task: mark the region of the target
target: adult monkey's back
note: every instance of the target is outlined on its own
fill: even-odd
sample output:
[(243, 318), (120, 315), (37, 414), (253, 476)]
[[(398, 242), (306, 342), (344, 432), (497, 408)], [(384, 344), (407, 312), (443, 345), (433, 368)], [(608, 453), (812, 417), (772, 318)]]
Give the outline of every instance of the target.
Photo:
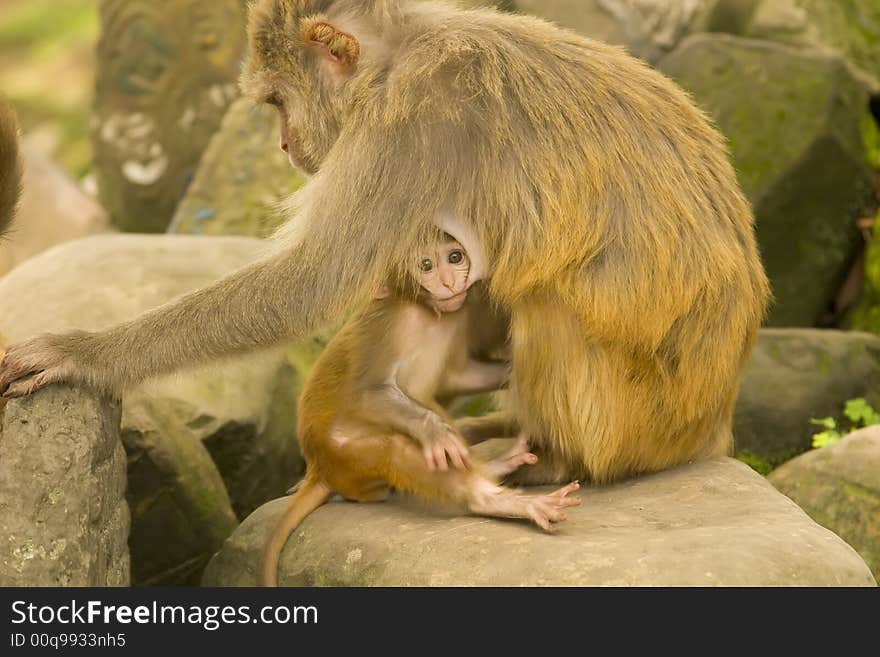
[(516, 415), (544, 458), (529, 477), (534, 481), (579, 477), (601, 482), (729, 451), (738, 374), (755, 338), (769, 292), (755, 243), (751, 211), (738, 186), (722, 138), (678, 86), (619, 49), (596, 43), (536, 19), (411, 1), (366, 0), (256, 0), (250, 14), (250, 57), (242, 78), (243, 90), (258, 101), (277, 105), (282, 115), (282, 145), (293, 163), (315, 175), (291, 203), (292, 221), (273, 254), (218, 283), (105, 332), (43, 337), (11, 348), (0, 373), (0, 388), (15, 396), (57, 380), (80, 380), (112, 391), (154, 374), (290, 338), (302, 338), (337, 318), (379, 286), (389, 266), (418, 251), (433, 220), (455, 235), (488, 270), (492, 298), (512, 311), (513, 389)]

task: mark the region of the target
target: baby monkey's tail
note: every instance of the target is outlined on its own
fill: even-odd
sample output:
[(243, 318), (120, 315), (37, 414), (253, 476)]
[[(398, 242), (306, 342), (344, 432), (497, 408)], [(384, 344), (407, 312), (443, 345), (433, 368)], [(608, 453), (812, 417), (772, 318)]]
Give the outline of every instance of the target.
[(260, 573), (260, 586), (276, 587), (278, 583), (277, 571), (281, 553), (289, 536), (309, 514), (322, 505), (329, 499), (333, 492), (327, 484), (321, 480), (308, 478), (307, 476), (297, 490), (290, 497), (286, 508), (268, 540), (263, 551)]

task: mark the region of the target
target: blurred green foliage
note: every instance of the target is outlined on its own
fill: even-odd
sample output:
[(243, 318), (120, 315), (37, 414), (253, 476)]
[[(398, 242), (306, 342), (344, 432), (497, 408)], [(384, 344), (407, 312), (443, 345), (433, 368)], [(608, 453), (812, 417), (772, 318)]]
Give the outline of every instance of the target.
[(89, 113), (94, 84), (94, 47), (99, 31), (98, 0), (0, 0), (0, 92), (11, 100), (17, 110), (24, 130), (36, 136), (71, 174), (79, 178), (88, 171), (91, 160), (91, 149), (88, 136)]
[(849, 428), (845, 429), (839, 426), (837, 420), (832, 417), (810, 420), (811, 424), (821, 427), (825, 430), (813, 435), (812, 446), (817, 449), (839, 442), (845, 435), (862, 428), (880, 424), (880, 414), (863, 398), (857, 398), (846, 401), (843, 411), (843, 415), (849, 422)]

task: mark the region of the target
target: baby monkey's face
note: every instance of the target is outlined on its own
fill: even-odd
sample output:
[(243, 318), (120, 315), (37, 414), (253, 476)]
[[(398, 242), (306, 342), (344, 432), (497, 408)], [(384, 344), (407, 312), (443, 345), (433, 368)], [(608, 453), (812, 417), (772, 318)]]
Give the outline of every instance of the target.
[(460, 309), (467, 297), (470, 260), (463, 246), (453, 239), (448, 238), (438, 244), (433, 253), (421, 257), (414, 273), (424, 293), (428, 294), (431, 305), (439, 312), (453, 312)]

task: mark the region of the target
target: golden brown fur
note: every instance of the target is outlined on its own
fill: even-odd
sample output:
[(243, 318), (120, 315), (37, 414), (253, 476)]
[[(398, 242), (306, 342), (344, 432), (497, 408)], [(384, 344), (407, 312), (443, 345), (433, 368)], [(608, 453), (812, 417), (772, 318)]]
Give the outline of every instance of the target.
[(480, 341), (494, 333), (484, 327), (498, 322), (476, 289), (460, 311), (440, 314), (431, 304), (398, 297), (379, 299), (349, 321), (328, 345), (312, 369), (299, 401), (297, 435), (307, 466), (305, 477), (265, 543), (260, 569), (260, 584), (276, 586), (278, 560), (288, 537), (310, 512), (322, 505), (335, 491), (350, 500), (369, 502), (385, 500), (392, 488), (428, 499), (461, 505), (473, 514), (530, 519), (549, 532), (551, 524), (566, 519), (562, 509), (579, 504), (579, 500), (566, 496), (579, 488), (575, 482), (551, 494), (527, 495), (498, 486), (497, 479), (534, 460), (523, 441), (501, 460), (486, 465), (471, 459), (468, 467), (444, 468), (429, 468), (421, 446), (423, 433), (452, 434), (451, 420), (436, 401), (441, 394), (452, 396), (498, 389), (506, 379), (506, 367), (502, 364), (475, 360), (474, 353), (490, 351), (498, 345)]
[[(17, 396), (58, 379), (75, 379), (111, 390), (171, 369), (290, 338), (302, 338), (334, 320), (378, 286), (390, 263), (401, 262), (423, 242), (439, 209), (446, 206), (474, 228), (489, 265), (492, 299), (512, 313), (513, 411), (534, 445), (543, 449), (542, 466), (528, 475), (532, 481), (584, 477), (600, 483), (727, 451), (731, 445), (731, 419), (740, 369), (754, 342), (770, 294), (755, 242), (751, 210), (739, 187), (722, 137), (680, 87), (621, 49), (598, 43), (534, 18), (404, 0), (257, 0), (250, 11), (250, 58), (242, 78), (242, 88), (256, 100), (278, 99), (288, 109), (286, 129), (312, 179), (290, 204), (292, 219), (271, 256), (215, 285), (104, 333), (42, 338), (11, 348), (0, 372), (0, 387)], [(359, 40), (359, 57), (351, 75), (327, 75), (324, 55), (299, 37), (303, 19), (322, 21)], [(20, 378), (43, 368), (33, 381)]]
[(0, 99), (0, 239), (6, 233), (11, 226), (21, 191), (22, 165), (19, 150), (19, 144), (18, 127), (15, 115), (10, 106)]

